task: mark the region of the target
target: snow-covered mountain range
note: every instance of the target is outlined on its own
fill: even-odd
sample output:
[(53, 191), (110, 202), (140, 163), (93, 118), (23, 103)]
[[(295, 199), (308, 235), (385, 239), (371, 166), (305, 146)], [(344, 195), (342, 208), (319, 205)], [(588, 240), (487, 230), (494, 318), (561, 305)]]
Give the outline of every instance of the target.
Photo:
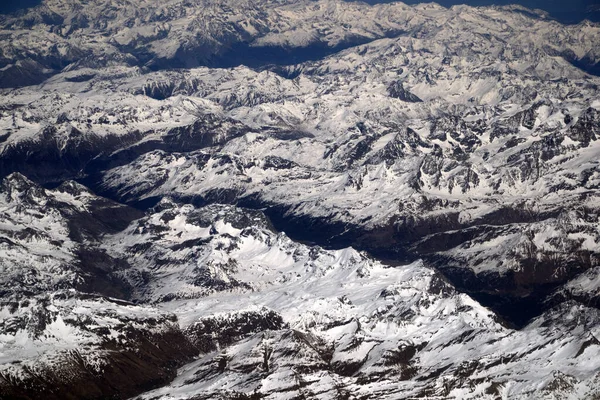
[[(261, 212), (217, 204), (199, 208), (164, 199), (145, 215), (114, 233), (108, 230), (99, 242), (92, 236), (93, 217), (115, 205), (70, 182), (54, 190), (45, 190), (15, 173), (2, 182), (8, 194), (1, 205), (11, 217), (2, 228), (4, 254), (25, 253), (4, 259), (3, 286), (14, 289), (3, 296), (1, 391), (3, 397), (41, 398), (42, 393), (51, 393), (48, 398), (120, 396), (134, 394), (139, 388), (173, 379), (173, 367), (199, 353), (202, 357), (183, 368), (173, 383), (143, 396), (147, 398), (230, 398), (248, 396), (275, 398), (302, 396), (322, 398), (398, 398), (432, 396), (455, 398), (494, 398), (504, 395), (535, 398), (541, 394), (560, 398), (593, 395), (598, 386), (597, 361), (600, 352), (598, 310), (570, 300), (548, 310), (520, 330), (513, 329), (466, 294), (458, 293), (444, 277), (419, 261), (399, 267), (386, 266), (351, 248), (333, 251), (294, 242), (283, 233), (276, 233)], [(87, 246), (105, 254), (92, 257), (103, 273), (90, 271), (88, 256), (82, 249)], [(130, 290), (122, 295), (137, 304), (102, 296), (120, 285)], [(85, 287), (87, 278), (111, 280), (113, 285)], [(41, 258), (20, 265), (25, 256)], [(132, 373), (134, 384), (125, 384)], [(135, 216), (120, 209), (121, 216)]]
[(353, 45), (387, 37), (403, 36), (418, 39), (439, 35), (446, 40), (439, 45), (453, 42), (453, 37), (445, 35), (449, 31), (472, 40), (471, 34), (494, 37), (500, 44), (508, 40), (519, 45), (516, 56), (540, 49), (562, 57), (598, 72), (598, 28), (586, 22), (568, 27), (548, 20), (546, 15), (516, 6), (479, 9), (457, 6), (449, 10), (432, 3), (411, 7), (398, 2), (371, 6), (360, 2), (272, 0), (166, 0), (123, 1), (107, 0), (84, 1), (74, 0), (45, 0), (40, 6), (12, 15), (0, 16), (0, 26), (2, 30), (0, 64), (2, 71), (1, 87), (42, 82), (45, 78), (65, 69), (99, 68), (117, 65), (142, 66), (152, 69), (210, 66), (292, 64), (309, 59), (314, 59)]
[(485, 7), (349, 3), (333, 0), (264, 1), (182, 0), (109, 1), (47, 0), (36, 8), (0, 18), (0, 244), (0, 397), (34, 399), (47, 392), (56, 398), (124, 398), (140, 395), (148, 399), (279, 398), (360, 399), (444, 398), (577, 399), (600, 396), (600, 170), (600, 69), (600, 25), (589, 22), (566, 26), (524, 7)]

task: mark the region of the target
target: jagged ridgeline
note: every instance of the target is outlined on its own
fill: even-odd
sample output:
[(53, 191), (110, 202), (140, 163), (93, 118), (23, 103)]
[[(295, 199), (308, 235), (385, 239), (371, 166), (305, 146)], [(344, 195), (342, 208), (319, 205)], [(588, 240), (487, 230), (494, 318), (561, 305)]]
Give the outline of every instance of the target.
[(588, 21), (564, 26), (541, 13), (516, 7), (486, 7), (349, 3), (337, 1), (47, 1), (35, 8), (0, 17), (0, 283), (0, 399), (100, 399), (109, 398), (172, 399), (392, 399), (415, 398), (474, 399), (580, 399), (600, 397), (600, 208), (598, 159), (600, 155), (600, 25)]

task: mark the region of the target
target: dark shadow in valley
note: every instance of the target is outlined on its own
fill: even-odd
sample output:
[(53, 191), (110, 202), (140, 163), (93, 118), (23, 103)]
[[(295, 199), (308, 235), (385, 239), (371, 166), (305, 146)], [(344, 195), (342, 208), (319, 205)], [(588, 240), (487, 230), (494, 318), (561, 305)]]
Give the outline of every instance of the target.
[[(523, 259), (523, 272), (501, 275), (497, 273), (475, 274), (468, 266), (468, 260), (445, 259), (439, 255), (461, 244), (485, 234), (490, 234), (508, 224), (519, 223), (549, 218), (554, 215), (530, 215), (516, 209), (502, 209), (488, 215), (468, 226), (461, 225), (459, 221), (450, 214), (434, 220), (392, 221), (385, 225), (370, 229), (342, 222), (335, 215), (315, 217), (296, 212), (293, 206), (270, 203), (256, 196), (249, 196), (237, 190), (221, 189), (199, 195), (177, 197), (173, 200), (192, 204), (199, 207), (217, 203), (235, 205), (264, 212), (276, 230), (285, 232), (291, 239), (309, 245), (318, 245), (326, 249), (339, 249), (351, 246), (389, 265), (403, 265), (419, 259), (439, 271), (459, 290), (468, 294), (518, 328), (524, 326), (530, 319), (539, 315), (552, 306), (546, 301), (556, 288), (592, 266), (594, 262), (590, 254), (588, 265), (578, 265), (585, 255), (574, 260), (532, 259)], [(146, 192), (133, 195), (119, 192), (119, 188), (106, 188), (103, 184), (102, 171), (114, 166), (126, 164), (148, 150), (144, 148), (105, 159), (98, 157), (92, 162), (76, 158), (59, 168), (55, 162), (38, 164), (41, 169), (54, 165), (54, 173), (63, 170), (52, 181), (47, 174), (33, 173), (28, 177), (51, 188), (59, 180), (76, 179), (99, 195), (144, 211), (151, 209), (161, 200), (161, 196), (149, 196), (152, 186)], [(172, 133), (179, 139), (193, 140), (194, 145), (200, 147), (211, 144), (202, 141), (204, 130), (189, 129)], [(560, 267), (569, 273), (557, 278), (553, 275)], [(241, 133), (234, 129), (229, 133), (236, 137)], [(19, 165), (15, 164), (13, 169), (20, 170)], [(198, 135), (188, 136), (192, 131)]]
[[(174, 200), (200, 207), (212, 204), (232, 204), (249, 209), (262, 211), (276, 230), (287, 234), (292, 240), (308, 245), (317, 245), (328, 250), (336, 250), (351, 246), (358, 250), (366, 252), (372, 257), (392, 266), (404, 265), (422, 258), (425, 264), (439, 271), (458, 291), (468, 294), (483, 305), (494, 311), (508, 326), (519, 329), (564, 299), (559, 299), (554, 296), (555, 290), (569, 280), (586, 269), (570, 265), (571, 274), (557, 281), (547, 281), (547, 276), (555, 270), (556, 265), (543, 265), (539, 262), (524, 270), (536, 270), (541, 276), (532, 276), (509, 272), (504, 275), (494, 273), (477, 275), (467, 267), (449, 267), (449, 261), (439, 257), (433, 248), (430, 252), (415, 247), (414, 242), (418, 241), (420, 236), (411, 237), (392, 224), (371, 230), (337, 221), (332, 217), (319, 218), (294, 214), (292, 207), (266, 203), (259, 198), (246, 196), (234, 190), (217, 190), (200, 195), (176, 197)], [(161, 199), (160, 195), (132, 201), (128, 204), (144, 210), (154, 207)], [(467, 239), (470, 234), (476, 234), (480, 230), (472, 228), (466, 230)], [(114, 198), (116, 193), (102, 192), (98, 194)], [(427, 232), (432, 226), (423, 227)], [(502, 218), (507, 218), (508, 214), (504, 213)], [(527, 264), (532, 260), (523, 260)]]
[(41, 4), (42, 0), (2, 0), (0, 3), (0, 14), (7, 14), (34, 7)]
[[(172, 59), (158, 59), (147, 53), (142, 53), (132, 49), (132, 54), (152, 71), (177, 68), (194, 68), (204, 66), (216, 68), (230, 68), (244, 66), (260, 70), (269, 69), (279, 73), (286, 74), (279, 67), (290, 66), (312, 61), (317, 61), (350, 48), (372, 42), (373, 38), (358, 36), (353, 36), (335, 46), (330, 46), (325, 42), (318, 42), (302, 47), (287, 47), (282, 45), (264, 46), (254, 46), (247, 42), (241, 42), (233, 43), (223, 50), (215, 54), (208, 49), (194, 48), (186, 50), (179, 49)], [(398, 37), (408, 32), (401, 30), (389, 30), (380, 39)]]

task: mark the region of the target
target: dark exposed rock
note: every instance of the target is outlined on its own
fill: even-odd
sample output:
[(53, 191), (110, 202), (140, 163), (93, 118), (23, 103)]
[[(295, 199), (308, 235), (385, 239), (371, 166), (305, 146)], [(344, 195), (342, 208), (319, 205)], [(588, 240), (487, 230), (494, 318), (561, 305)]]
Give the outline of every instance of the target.
[(575, 123), (569, 129), (568, 136), (572, 139), (580, 142), (582, 147), (587, 147), (591, 141), (596, 140), (600, 134), (600, 112), (592, 108), (589, 108), (582, 113)]
[(210, 352), (222, 347), (230, 345), (252, 334), (270, 330), (279, 330), (287, 327), (281, 316), (272, 310), (263, 309), (258, 311), (242, 311), (221, 316), (212, 316), (204, 318), (196, 322), (187, 329), (187, 335), (197, 348), (203, 352)]
[(170, 129), (162, 139), (163, 144), (156, 147), (167, 151), (190, 151), (225, 143), (232, 139), (251, 131), (248, 127), (234, 120), (224, 119), (210, 114), (206, 114), (196, 120), (192, 125)]
[(387, 165), (391, 165), (398, 160), (415, 153), (418, 148), (429, 148), (432, 146), (421, 139), (421, 138), (412, 128), (392, 127), (391, 131), (385, 131), (381, 136), (397, 131), (392, 140), (389, 141), (384, 147), (369, 158), (366, 162), (368, 164), (376, 164), (384, 161)]
[(39, 139), (7, 146), (0, 159), (0, 176), (5, 176), (12, 172), (20, 172), (26, 175), (31, 179), (41, 183), (54, 182), (81, 177), (88, 163), (99, 154), (108, 153), (139, 140), (142, 136), (138, 131), (127, 135), (100, 137), (90, 133), (71, 135), (63, 146), (59, 141), (56, 127), (47, 127)]
[(402, 82), (396, 81), (391, 84), (388, 88), (388, 92), (391, 97), (399, 99), (406, 102), (413, 102), (411, 103), (423, 102), (420, 98), (404, 88)]
[(192, 359), (198, 351), (178, 329), (158, 334), (150, 334), (145, 332), (132, 330), (128, 333), (128, 340), (135, 343), (134, 347), (124, 348), (107, 343), (105, 348), (108, 353), (103, 356), (105, 363), (102, 374), (98, 374), (92, 367), (83, 360), (77, 350), (70, 351), (61, 356), (61, 365), (59, 369), (53, 368), (42, 371), (33, 371), (25, 369), (18, 380), (0, 374), (0, 396), (4, 399), (13, 399), (32, 400), (41, 398), (50, 399), (124, 399), (168, 383), (176, 376), (177, 368)]
[(272, 156), (267, 156), (264, 160), (263, 166), (265, 169), (272, 168), (277, 170), (282, 169), (290, 169), (296, 166), (297, 164), (289, 160), (280, 157)]

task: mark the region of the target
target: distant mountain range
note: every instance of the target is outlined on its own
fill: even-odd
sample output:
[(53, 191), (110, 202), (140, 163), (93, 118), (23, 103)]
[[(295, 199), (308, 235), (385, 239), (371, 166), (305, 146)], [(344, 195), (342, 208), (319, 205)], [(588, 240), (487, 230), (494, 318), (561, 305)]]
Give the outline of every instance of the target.
[[(577, 0), (571, 1), (555, 0), (469, 0), (442, 0), (435, 2), (447, 8), (457, 5), (482, 6), (518, 4), (531, 9), (540, 9), (549, 13), (552, 17), (561, 22), (570, 24), (579, 22), (585, 19), (596, 22), (600, 22), (600, 5), (594, 0)], [(4, 0), (0, 6), (0, 14), (3, 14), (33, 7), (41, 3), (41, 0)], [(366, 3), (373, 4), (385, 3), (392, 1), (370, 0), (365, 0)], [(417, 0), (408, 0), (403, 3), (410, 4), (416, 4), (426, 2)]]
[[(503, 6), (517, 4), (530, 9), (539, 9), (547, 12), (553, 18), (563, 23), (571, 24), (580, 22), (585, 19), (596, 22), (600, 22), (600, 6), (596, 0), (575, 0), (571, 1), (557, 0), (441, 0), (435, 2), (447, 8), (457, 5), (467, 5), (475, 7), (496, 5)], [(424, 1), (416, 0), (406, 0), (405, 4), (415, 4), (424, 3)], [(380, 3), (383, 1), (371, 0), (366, 0), (367, 3), (372, 4)]]

